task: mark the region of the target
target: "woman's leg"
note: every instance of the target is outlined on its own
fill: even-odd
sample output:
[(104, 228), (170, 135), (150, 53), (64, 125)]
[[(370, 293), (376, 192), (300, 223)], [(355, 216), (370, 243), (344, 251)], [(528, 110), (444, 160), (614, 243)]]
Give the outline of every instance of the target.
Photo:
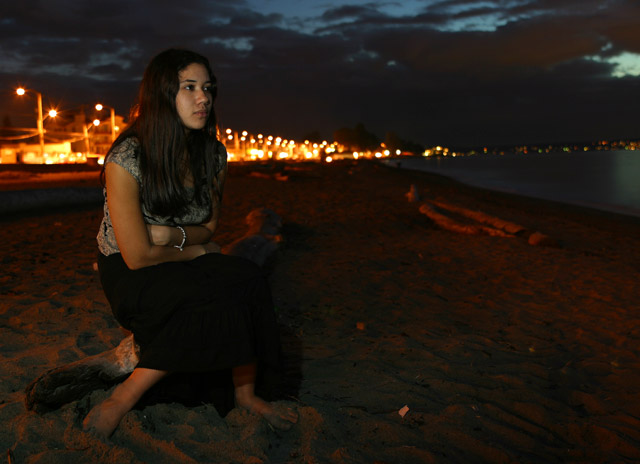
[(86, 431), (91, 431), (103, 438), (107, 438), (114, 432), (121, 420), (135, 405), (146, 391), (167, 374), (167, 372), (158, 370), (142, 368), (135, 368), (131, 375), (122, 383), (115, 388), (110, 397), (93, 408), (86, 417), (83, 422), (83, 429)]
[(235, 391), (235, 396), (238, 406), (248, 410), (252, 413), (262, 415), (270, 424), (279, 429), (287, 430), (298, 420), (298, 416), (296, 412), (289, 408), (276, 407), (272, 404), (255, 395), (256, 364), (249, 364), (232, 368), (232, 374)]

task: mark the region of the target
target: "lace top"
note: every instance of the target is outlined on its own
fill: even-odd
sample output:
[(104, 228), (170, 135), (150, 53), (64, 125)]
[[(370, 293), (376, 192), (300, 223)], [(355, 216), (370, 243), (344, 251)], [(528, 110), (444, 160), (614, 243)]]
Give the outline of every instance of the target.
[[(151, 214), (141, 201), (141, 208), (145, 223), (161, 225), (186, 225), (201, 224), (209, 219), (211, 212), (211, 199), (210, 186), (206, 186), (202, 191), (201, 205), (195, 201), (193, 187), (186, 187), (193, 197), (185, 213), (177, 217), (162, 217)], [(115, 163), (121, 166), (134, 177), (140, 187), (142, 187), (142, 179), (138, 160), (139, 142), (136, 138), (132, 137), (123, 141), (112, 149), (111, 153), (107, 159), (107, 163)], [(101, 253), (107, 256), (119, 252), (109, 212), (106, 187), (103, 191), (104, 197), (104, 214), (97, 237), (98, 247)], [(220, 156), (221, 160), (218, 171), (222, 169), (226, 163), (226, 152), (223, 145), (219, 144), (221, 151)]]

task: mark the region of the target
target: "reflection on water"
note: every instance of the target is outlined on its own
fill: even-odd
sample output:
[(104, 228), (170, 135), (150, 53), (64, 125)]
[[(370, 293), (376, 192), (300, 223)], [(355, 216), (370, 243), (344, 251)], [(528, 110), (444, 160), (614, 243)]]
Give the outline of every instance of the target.
[(613, 169), (615, 182), (613, 184), (615, 198), (623, 198), (628, 197), (632, 199), (634, 208), (640, 208), (640, 153), (632, 152), (622, 152), (622, 156), (617, 156), (613, 158)]
[[(574, 153), (484, 155), (450, 158), (415, 158), (402, 160), (402, 167), (432, 172), (448, 176), (465, 183), (485, 188), (596, 208), (640, 217), (640, 151), (595, 151), (594, 152)], [(390, 160), (387, 164), (394, 165), (394, 161)]]

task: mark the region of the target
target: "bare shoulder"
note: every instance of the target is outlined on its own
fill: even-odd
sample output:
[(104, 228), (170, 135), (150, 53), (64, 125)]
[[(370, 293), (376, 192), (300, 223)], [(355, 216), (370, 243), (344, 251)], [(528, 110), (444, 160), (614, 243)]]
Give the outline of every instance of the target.
[(106, 186), (108, 194), (131, 192), (135, 192), (137, 196), (139, 189), (138, 181), (129, 170), (117, 163), (108, 163), (105, 167)]

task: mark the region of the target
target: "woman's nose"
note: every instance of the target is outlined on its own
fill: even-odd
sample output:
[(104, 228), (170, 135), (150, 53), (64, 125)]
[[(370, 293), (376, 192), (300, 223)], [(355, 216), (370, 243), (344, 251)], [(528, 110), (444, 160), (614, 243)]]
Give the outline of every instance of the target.
[(209, 100), (209, 96), (207, 92), (203, 90), (201, 90), (197, 93), (196, 100), (197, 104), (203, 103), (208, 104), (210, 99)]

